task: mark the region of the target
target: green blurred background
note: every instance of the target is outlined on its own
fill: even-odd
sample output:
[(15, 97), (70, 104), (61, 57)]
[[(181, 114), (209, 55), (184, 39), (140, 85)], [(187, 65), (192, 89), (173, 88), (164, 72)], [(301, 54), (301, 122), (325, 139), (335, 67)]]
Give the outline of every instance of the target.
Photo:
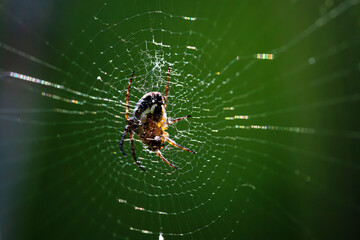
[[(360, 8), (358, 0), (201, 1), (116, 1), (4, 0), (0, 5), (0, 239), (357, 239), (360, 216), (359, 196), (360, 144), (359, 114), (360, 84), (359, 80)], [(132, 71), (136, 71), (130, 95), (131, 109), (145, 93), (152, 91), (164, 92), (168, 64), (171, 69), (168, 115), (173, 118), (191, 114), (193, 118), (170, 127), (168, 132), (176, 142), (198, 152), (193, 155), (168, 146), (162, 151), (165, 157), (180, 168), (176, 172), (146, 149), (138, 140), (135, 144), (137, 155), (147, 171), (143, 173), (132, 160), (129, 141), (125, 142), (126, 157), (122, 156), (118, 147), (125, 125), (124, 115), (126, 87)], [(268, 54), (266, 59), (259, 59), (258, 54)]]

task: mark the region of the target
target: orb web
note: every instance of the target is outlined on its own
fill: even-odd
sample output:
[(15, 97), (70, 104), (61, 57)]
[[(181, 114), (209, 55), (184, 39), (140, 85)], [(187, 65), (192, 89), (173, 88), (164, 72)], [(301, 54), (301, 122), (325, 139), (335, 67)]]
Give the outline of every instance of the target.
[[(255, 221), (253, 216), (266, 216), (265, 220), (272, 220), (276, 230), (294, 229), (289, 236), (300, 232), (308, 237), (323, 236), (295, 208), (284, 201), (294, 188), (303, 191), (330, 193), (335, 200), (329, 206), (342, 206), (347, 203), (354, 209), (354, 200), (340, 197), (326, 188), (327, 183), (320, 174), (311, 170), (324, 167), (358, 171), (358, 163), (351, 161), (351, 156), (341, 156), (340, 151), (327, 152), (323, 149), (334, 144), (334, 137), (353, 143), (359, 139), (359, 131), (354, 125), (339, 121), (323, 125), (322, 119), (333, 111), (348, 114), (348, 109), (341, 110), (343, 105), (358, 106), (359, 94), (356, 87), (344, 93), (333, 91), (341, 80), (349, 81), (353, 74), (358, 74), (358, 65), (350, 56), (348, 68), (333, 60), (346, 57), (349, 50), (359, 46), (358, 35), (346, 35), (322, 45), (315, 39), (338, 26), (344, 26), (344, 19), (351, 18), (358, 7), (359, 1), (343, 1), (319, 3), (307, 20), (291, 28), (282, 25), (284, 20), (267, 11), (269, 3), (262, 1), (259, 10), (244, 0), (231, 10), (225, 4), (210, 12), (203, 11), (204, 2), (195, 2), (191, 12), (174, 4), (164, 5), (159, 2), (152, 6), (138, 2), (129, 5), (115, 1), (94, 4), (87, 22), (70, 27), (61, 25), (64, 37), (51, 39), (32, 30), (23, 18), (6, 6), (0, 10), (20, 32), (19, 36), (30, 36), (46, 53), (39, 56), (31, 46), (1, 38), (0, 50), (9, 61), (1, 66), (1, 83), (13, 96), (5, 93), (0, 112), (0, 118), (8, 130), (1, 135), (1, 146), (4, 157), (3, 165), (10, 166), (10, 175), (2, 187), (12, 201), (4, 200), (6, 207), (3, 216), (26, 209), (42, 209), (33, 214), (40, 219), (38, 228), (31, 228), (30, 215), (24, 217), (24, 234), (40, 237), (57, 230), (61, 224), (64, 229), (57, 237), (82, 236), (102, 236), (124, 239), (130, 238), (177, 239), (232, 239), (238, 236), (258, 236), (256, 231), (246, 230), (247, 225), (263, 228), (265, 223)], [(125, 125), (125, 97), (130, 74), (135, 71), (130, 93), (130, 113), (143, 95), (152, 91), (164, 93), (168, 66), (171, 70), (167, 114), (171, 118), (193, 115), (188, 119), (171, 125), (168, 130), (169, 136), (179, 144), (197, 152), (196, 156), (167, 144), (161, 153), (179, 169), (174, 171), (135, 137), (135, 146), (138, 159), (147, 171), (143, 172), (133, 161), (128, 137), (123, 145), (128, 157), (123, 157), (118, 147)], [(296, 15), (301, 15), (300, 7), (307, 8), (299, 1), (282, 1), (279, 5)], [(270, 29), (277, 26), (288, 31), (283, 37)], [(262, 25), (257, 19), (260, 14), (270, 21)], [(19, 66), (12, 64), (14, 59), (25, 64)], [(326, 70), (322, 64), (331, 64), (332, 70)], [(14, 191), (24, 186), (32, 191)], [(17, 148), (22, 150), (14, 154), (8, 150)], [(290, 14), (281, 16), (286, 19), (294, 20)], [(316, 149), (307, 143), (317, 144)], [(319, 145), (319, 139), (327, 144)], [(326, 87), (330, 92), (321, 92)], [(304, 52), (310, 46), (315, 48)]]

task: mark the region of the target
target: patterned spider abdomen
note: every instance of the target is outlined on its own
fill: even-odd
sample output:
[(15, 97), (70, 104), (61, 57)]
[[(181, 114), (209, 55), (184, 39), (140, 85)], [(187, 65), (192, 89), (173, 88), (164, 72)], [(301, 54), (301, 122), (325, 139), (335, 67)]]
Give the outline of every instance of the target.
[(166, 113), (164, 107), (164, 99), (160, 92), (151, 92), (146, 94), (139, 100), (134, 109), (132, 116), (129, 120), (133, 130), (139, 137), (143, 143), (147, 145), (150, 150), (154, 151), (162, 148), (166, 139), (167, 135), (165, 131), (167, 128), (167, 120)]
[(155, 119), (156, 120), (157, 120), (161, 119), (163, 112), (163, 107), (164, 103), (163, 96), (158, 92), (152, 92), (145, 94), (138, 102), (135, 107), (134, 110), (132, 117), (139, 119), (145, 114), (146, 114), (150, 113), (154, 115)]

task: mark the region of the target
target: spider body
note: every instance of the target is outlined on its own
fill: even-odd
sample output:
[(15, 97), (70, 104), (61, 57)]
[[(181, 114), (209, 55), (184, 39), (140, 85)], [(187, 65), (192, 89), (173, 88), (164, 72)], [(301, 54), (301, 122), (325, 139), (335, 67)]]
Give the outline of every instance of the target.
[(133, 113), (129, 120), (131, 125), (133, 126), (132, 129), (139, 137), (143, 143), (147, 145), (150, 150), (154, 151), (162, 149), (167, 136), (166, 129), (168, 129), (166, 112), (164, 108), (164, 99), (160, 92), (151, 92), (146, 94), (140, 99), (136, 105)]
[(122, 153), (126, 156), (125, 152), (123, 150), (123, 145), (126, 135), (129, 134), (130, 138), (132, 154), (135, 161), (142, 170), (146, 171), (138, 161), (135, 152), (133, 136), (133, 132), (140, 137), (143, 144), (147, 145), (148, 149), (155, 152), (160, 158), (173, 168), (178, 169), (176, 167), (164, 158), (160, 151), (164, 146), (165, 142), (167, 142), (171, 145), (192, 153), (197, 153), (179, 145), (169, 138), (168, 134), (166, 131), (169, 125), (190, 117), (190, 115), (174, 119), (168, 120), (166, 112), (167, 100), (169, 89), (170, 68), (168, 68), (167, 81), (164, 98), (160, 92), (150, 92), (146, 94), (139, 100), (134, 109), (132, 116), (129, 118), (129, 95), (131, 83), (134, 75), (134, 71), (132, 74), (129, 81), (126, 98), (126, 110), (125, 117), (127, 125), (126, 126), (121, 140), (119, 146)]

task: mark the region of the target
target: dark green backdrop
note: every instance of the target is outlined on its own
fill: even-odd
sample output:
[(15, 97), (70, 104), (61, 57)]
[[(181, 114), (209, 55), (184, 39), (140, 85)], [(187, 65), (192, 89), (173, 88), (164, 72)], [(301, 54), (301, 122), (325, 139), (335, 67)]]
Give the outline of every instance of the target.
[[(359, 0), (195, 1), (70, 1), (44, 0), (30, 1), (12, 0), (0, 2), (0, 239), (356, 239), (360, 216), (359, 193), (360, 85), (359, 81), (360, 9)], [(125, 96), (128, 81), (132, 71), (136, 71), (130, 94), (130, 109), (134, 107), (139, 98), (149, 91), (164, 92), (168, 64), (171, 69), (168, 115), (173, 118), (192, 114), (192, 118), (170, 127), (168, 133), (176, 142), (198, 152), (193, 155), (167, 145), (162, 151), (165, 157), (180, 168), (175, 171), (146, 149), (138, 140), (135, 144), (136, 152), (147, 172), (141, 171), (131, 157), (129, 140), (123, 146), (129, 157), (122, 156), (118, 147), (125, 125)]]

